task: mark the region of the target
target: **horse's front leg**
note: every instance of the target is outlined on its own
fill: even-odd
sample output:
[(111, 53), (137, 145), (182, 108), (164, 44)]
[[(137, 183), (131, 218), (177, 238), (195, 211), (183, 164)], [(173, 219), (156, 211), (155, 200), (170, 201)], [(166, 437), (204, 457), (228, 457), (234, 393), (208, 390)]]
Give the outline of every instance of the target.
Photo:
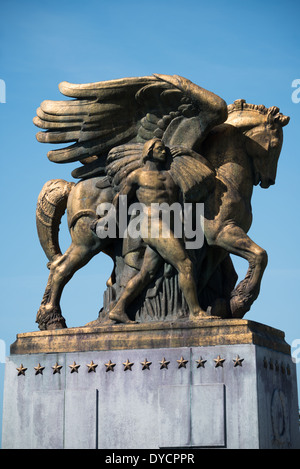
[(223, 248), (228, 252), (246, 259), (249, 263), (249, 267), (245, 278), (237, 286), (233, 291), (231, 297), (230, 304), (232, 316), (238, 318), (242, 318), (247, 311), (249, 311), (251, 306), (259, 294), (262, 277), (267, 264), (268, 259), (266, 251), (252, 241), (242, 228), (233, 224), (229, 224), (224, 227), (212, 240), (208, 240), (209, 244), (218, 246)]

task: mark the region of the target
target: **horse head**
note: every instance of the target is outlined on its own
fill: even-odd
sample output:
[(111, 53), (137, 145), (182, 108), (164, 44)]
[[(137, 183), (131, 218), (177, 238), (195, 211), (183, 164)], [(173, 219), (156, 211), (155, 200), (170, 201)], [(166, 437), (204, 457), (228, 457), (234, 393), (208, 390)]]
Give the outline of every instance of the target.
[(290, 118), (280, 113), (279, 108), (275, 106), (268, 108), (262, 105), (255, 105), (248, 103), (243, 99), (239, 99), (232, 104), (228, 106), (228, 118), (226, 122), (240, 129), (246, 140), (246, 149), (247, 153), (251, 158), (253, 163), (254, 185), (260, 184), (261, 188), (267, 188), (275, 183), (278, 162), (283, 140), (283, 134), (282, 127), (288, 124)]

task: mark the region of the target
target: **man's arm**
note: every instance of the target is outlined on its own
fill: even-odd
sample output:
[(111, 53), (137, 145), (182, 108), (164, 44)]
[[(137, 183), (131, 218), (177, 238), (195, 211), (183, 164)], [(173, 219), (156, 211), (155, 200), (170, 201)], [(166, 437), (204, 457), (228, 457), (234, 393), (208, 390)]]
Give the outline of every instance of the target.
[(127, 176), (125, 182), (122, 187), (121, 189), (116, 195), (113, 200), (113, 204), (116, 209), (117, 211), (119, 207), (119, 197), (122, 196), (127, 196), (127, 202), (133, 197), (137, 188), (138, 172), (140, 170), (136, 170), (131, 173), (131, 174)]

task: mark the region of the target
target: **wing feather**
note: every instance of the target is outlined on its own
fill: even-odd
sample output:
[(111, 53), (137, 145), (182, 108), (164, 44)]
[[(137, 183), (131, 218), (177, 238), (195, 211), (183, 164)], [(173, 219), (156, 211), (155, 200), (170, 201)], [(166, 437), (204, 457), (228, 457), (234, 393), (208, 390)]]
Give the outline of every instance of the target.
[(111, 182), (111, 184), (115, 191), (118, 192), (122, 186), (125, 181), (126, 177), (133, 171), (141, 166), (141, 160), (143, 148), (143, 144), (136, 143), (134, 144), (127, 144), (116, 147), (109, 152), (107, 159), (106, 172)]
[(215, 171), (207, 160), (200, 155), (187, 149), (178, 147), (171, 148), (171, 153), (173, 157), (170, 167), (170, 173), (175, 182), (180, 188), (184, 196), (185, 201), (190, 202), (204, 202), (215, 187)]
[(38, 142), (54, 144), (71, 143), (70, 146), (49, 151), (47, 155), (50, 160), (57, 163), (79, 162), (89, 165), (93, 163), (92, 169), (73, 171), (74, 177), (85, 177), (89, 174), (95, 174), (98, 160), (99, 168), (105, 167), (107, 155), (113, 148), (125, 144), (142, 144), (154, 137), (162, 138), (168, 146), (181, 145), (185, 135), (189, 135), (190, 142), (183, 142), (192, 148), (212, 126), (222, 122), (226, 119), (224, 112), (224, 100), (181, 77), (164, 75), (128, 78), (85, 84), (60, 83), (59, 88), (62, 94), (71, 99), (58, 101), (46, 100), (42, 102), (33, 121), (42, 131), (37, 133)]

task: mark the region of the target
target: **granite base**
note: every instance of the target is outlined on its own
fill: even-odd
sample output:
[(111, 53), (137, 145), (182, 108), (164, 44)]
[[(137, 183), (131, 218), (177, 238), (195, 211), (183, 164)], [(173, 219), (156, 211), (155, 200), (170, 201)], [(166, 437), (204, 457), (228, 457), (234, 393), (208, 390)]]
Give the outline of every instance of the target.
[(102, 448), (106, 449), (211, 448), (247, 449), (281, 448), (299, 448), (298, 403), (295, 365), (291, 358), (288, 345), (284, 342), (279, 346), (278, 331), (273, 330), (277, 339), (272, 341), (272, 334), (267, 326), (260, 325), (260, 330), (266, 327), (268, 346), (251, 343), (238, 343), (174, 347), (170, 346), (151, 348), (124, 348), (105, 350), (96, 350), (23, 353), (12, 353), (6, 362), (5, 379), (2, 448), (49, 449), (73, 448), (78, 449)]

